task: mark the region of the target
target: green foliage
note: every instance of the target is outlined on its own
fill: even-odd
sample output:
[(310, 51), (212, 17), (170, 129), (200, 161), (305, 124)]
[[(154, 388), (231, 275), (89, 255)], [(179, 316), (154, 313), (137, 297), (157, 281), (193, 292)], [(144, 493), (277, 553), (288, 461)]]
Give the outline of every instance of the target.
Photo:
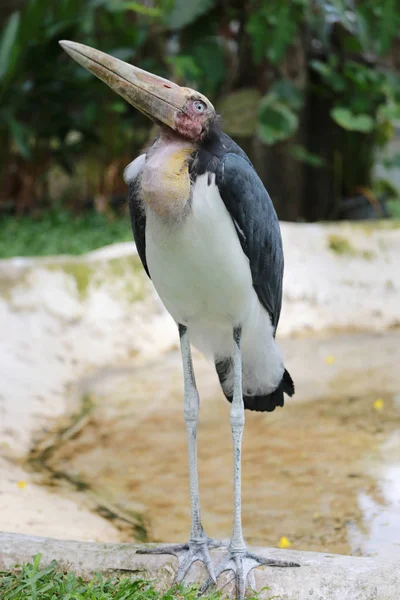
[(382, 56), (388, 51), (399, 30), (400, 24), (400, 15), (397, 0), (364, 0), (360, 3), (353, 0), (316, 0), (311, 3), (314, 9), (309, 12), (309, 19), (319, 39), (327, 44), (333, 29), (336, 28), (346, 52), (366, 52)]
[(259, 123), (257, 132), (261, 140), (268, 144), (272, 144), (289, 138), (296, 132), (298, 125), (298, 113), (303, 104), (303, 97), (295, 85), (288, 80), (282, 80), (271, 86), (269, 93), (264, 96), (261, 100), (259, 110)]
[(290, 153), (293, 158), (310, 166), (315, 168), (322, 167), (326, 165), (326, 161), (322, 158), (315, 154), (308, 152), (304, 146), (297, 144), (293, 144), (290, 149)]
[[(380, 3), (369, 0), (357, 3), (352, 0), (299, 0), (291, 3), (274, 0), (267, 3), (253, 0), (252, 13), (247, 20), (246, 29), (250, 36), (255, 64), (267, 60), (271, 64), (280, 66), (284, 63), (289, 48), (296, 42), (307, 48), (306, 57), (310, 71), (310, 83), (306, 91), (325, 99), (332, 120), (344, 134), (335, 136), (336, 154), (331, 156), (331, 165), (320, 161), (305, 148), (300, 149), (297, 144), (289, 150), (292, 156), (310, 166), (327, 166), (338, 180), (335, 186), (348, 192), (361, 185), (368, 185), (373, 161), (374, 147), (385, 145), (394, 132), (393, 122), (399, 118), (400, 96), (400, 76), (377, 64), (377, 56), (387, 54), (400, 27), (400, 7), (396, 0), (384, 0)], [(281, 73), (282, 79), (277, 78), (260, 102), (257, 131), (259, 137), (268, 145), (292, 138), (298, 130), (300, 112), (303, 106), (303, 99), (297, 87), (283, 78)], [(353, 151), (362, 144), (363, 152)], [(289, 94), (285, 93), (285, 85)]]
[(337, 106), (331, 110), (331, 117), (338, 125), (347, 130), (352, 131), (356, 131), (364, 133), (367, 133), (372, 131), (374, 127), (374, 121), (372, 117), (367, 114), (362, 114), (356, 115), (348, 108)]
[(308, 0), (293, 0), (290, 2), (284, 2), (280, 0), (270, 0), (267, 2), (256, 0), (251, 3), (250, 15), (246, 27), (251, 39), (255, 61), (259, 63), (266, 58), (273, 64), (278, 64), (284, 57), (286, 49), (293, 43), (298, 32), (300, 26), (305, 16)]
[(166, 62), (171, 68), (171, 73), (170, 77), (176, 81), (193, 88), (201, 90), (204, 94), (213, 97), (218, 94), (218, 90), (223, 83), (225, 76), (225, 62), (222, 48), (215, 36), (208, 35), (197, 39), (194, 37), (190, 37), (190, 44), (182, 48), (182, 53), (167, 57)]
[[(100, 573), (95, 575), (89, 582), (70, 572), (66, 573), (60, 570), (56, 561), (44, 568), (40, 568), (41, 555), (37, 554), (32, 563), (28, 563), (10, 572), (0, 573), (0, 595), (3, 600), (155, 600), (196, 600), (199, 591), (194, 587), (175, 586), (166, 592), (161, 593), (156, 590), (151, 582), (139, 579), (133, 580), (126, 577), (122, 578), (104, 578)], [(221, 594), (217, 592), (204, 597), (209, 600), (219, 600)]]
[(341, 127), (349, 131), (368, 133), (375, 131), (384, 144), (390, 136), (391, 132), (386, 126), (398, 117), (400, 102), (400, 80), (385, 70), (370, 67), (351, 60), (340, 61), (338, 56), (331, 54), (326, 62), (315, 60), (310, 62), (311, 68), (320, 74), (321, 82), (319, 89), (320, 93), (331, 96), (334, 105), (330, 113), (333, 120)]
[[(8, 193), (11, 198), (17, 193), (20, 197), (29, 197), (34, 205), (35, 196), (43, 196), (43, 189), (49, 171), (56, 163), (71, 174), (81, 160), (90, 157), (88, 181), (89, 190), (95, 176), (93, 169), (105, 174), (105, 168), (125, 155), (130, 145), (134, 153), (146, 139), (147, 122), (143, 133), (144, 119), (116, 97), (66, 55), (57, 43), (60, 38), (70, 38), (96, 46), (124, 60), (130, 60), (138, 53), (146, 42), (148, 24), (154, 20), (161, 11), (149, 11), (139, 4), (114, 0), (93, 0), (89, 2), (74, 0), (55, 2), (48, 0), (27, 0), (22, 10), (11, 15), (0, 35), (0, 175), (5, 182), (13, 172), (14, 186)], [(91, 193), (102, 193), (102, 188), (98, 186)], [(77, 135), (71, 137), (71, 130)]]
[[(329, 15), (328, 24), (336, 27), (336, 36), (338, 40), (335, 48), (331, 46), (329, 38), (324, 40), (328, 55), (326, 60), (310, 60), (310, 67), (319, 73), (321, 80), (320, 93), (331, 95), (334, 105), (331, 114), (334, 121), (344, 129), (366, 133), (373, 131), (382, 132), (388, 120), (393, 120), (387, 111), (394, 105), (398, 106), (400, 102), (400, 79), (386, 69), (374, 64), (376, 60), (371, 52), (382, 54), (387, 51), (396, 34), (397, 22), (400, 26), (400, 11), (393, 0), (385, 0), (379, 5), (369, 0), (355, 4), (350, 0), (335, 0), (335, 2), (324, 2), (323, 17)], [(358, 61), (352, 57), (359, 54)], [(366, 52), (368, 58), (363, 59)]]
[(381, 56), (385, 55), (389, 50), (393, 40), (398, 34), (400, 27), (400, 14), (397, 0), (381, 0), (377, 3), (376, 0), (365, 0), (357, 4), (357, 10), (360, 20), (360, 27), (364, 27), (364, 34), (362, 37), (364, 50), (372, 51)]
[(108, 0), (105, 2), (103, 2), (103, 6), (105, 6), (111, 11), (115, 12), (119, 12), (132, 11), (138, 14), (153, 17), (159, 17), (163, 14), (161, 8), (148, 6), (142, 4), (138, 2), (134, 2), (121, 0)]
[(326, 61), (316, 60), (311, 60), (308, 65), (317, 72), (319, 73), (324, 84), (330, 88), (335, 92), (342, 92), (345, 88), (345, 84), (342, 77), (337, 73), (335, 68), (338, 63), (337, 57), (331, 54)]
[(41, 256), (61, 254), (68, 254), (79, 255), (103, 246), (117, 242), (133, 241), (129, 218), (117, 218), (111, 221), (102, 214), (92, 213), (82, 216), (75, 216), (64, 210), (54, 211), (42, 214), (39, 218), (35, 218), (27, 216), (18, 218), (12, 217), (4, 217), (0, 219), (0, 258), (8, 258), (14, 256)]
[[(150, 3), (139, 0), (25, 0), (21, 10), (10, 15), (0, 31), (0, 205), (13, 205), (20, 214), (50, 205), (49, 183), (56, 165), (81, 182), (80, 201), (99, 196), (108, 197), (125, 189), (121, 176), (123, 168), (148, 141), (151, 123), (68, 57), (58, 45), (59, 38), (71, 39), (96, 47), (121, 59), (203, 92), (220, 108), (227, 132), (242, 138), (256, 134), (265, 143), (271, 145), (285, 141), (292, 156), (305, 165), (323, 168), (335, 178), (334, 189), (346, 191), (369, 183), (375, 148), (386, 144), (394, 132), (394, 122), (400, 118), (400, 76), (388, 68), (387, 56), (400, 29), (400, 8), (398, 0), (291, 0), (251, 0), (247, 3), (210, 0), (158, 0)], [(320, 144), (324, 160), (318, 157), (304, 128), (313, 128), (313, 120), (306, 110), (311, 98), (320, 98), (332, 129)], [(301, 122), (301, 146), (296, 138)]]
[(172, 6), (172, 9), (170, 13), (166, 15), (165, 19), (167, 24), (173, 29), (181, 29), (195, 21), (196, 19), (204, 14), (214, 6), (216, 0), (190, 0), (190, 2), (186, 0), (175, 0)]
[(313, 12), (310, 21), (314, 35), (322, 44), (318, 59), (313, 57), (309, 62), (313, 94), (323, 99), (336, 129), (332, 129), (331, 137), (336, 147), (330, 149), (330, 165), (335, 188), (345, 195), (352, 195), (361, 187), (369, 188), (372, 182), (372, 170), (377, 148), (385, 146), (394, 133), (394, 121), (398, 118), (400, 103), (400, 76), (386, 67), (384, 59), (378, 58), (388, 52), (396, 34), (394, 23), (400, 24), (400, 7), (390, 0), (383, 0), (379, 3), (368, 0), (356, 3), (351, 0), (329, 0), (318, 2), (319, 9)]
[(13, 13), (9, 19), (3, 32), (0, 43), (0, 80), (3, 79), (12, 64), (13, 47), (14, 47), (19, 26), (20, 17), (19, 13)]
[(399, 220), (400, 218), (400, 199), (396, 198), (398, 199), (393, 199), (388, 201), (388, 207), (390, 214), (391, 218)]
[(400, 169), (400, 152), (397, 152), (397, 153), (390, 157), (386, 158), (383, 160), (383, 164), (385, 168), (389, 169), (393, 168)]
[(47, 203), (46, 192), (51, 171), (56, 164), (72, 175), (79, 164), (84, 163), (87, 175), (83, 195), (112, 194), (118, 181), (115, 175), (110, 185), (107, 168), (119, 173), (120, 187), (123, 165), (139, 152), (146, 140), (151, 126), (146, 119), (68, 57), (58, 44), (59, 39), (73, 39), (101, 49), (125, 61), (133, 61), (140, 67), (200, 88), (213, 96), (225, 77), (223, 52), (213, 32), (188, 39), (188, 51), (171, 55), (165, 51), (170, 28), (175, 29), (186, 27), (213, 7), (214, 0), (198, 0), (190, 3), (171, 0), (160, 0), (155, 6), (124, 0), (65, 0), (56, 3), (51, 0), (26, 0), (22, 10), (11, 15), (0, 34), (0, 201), (12, 202), (23, 211), (26, 207)]
[(298, 123), (298, 117), (294, 111), (287, 105), (279, 100), (279, 97), (272, 93), (265, 95), (261, 101), (259, 111), (259, 115), (258, 136), (267, 144), (273, 144), (279, 141), (284, 140), (292, 136), (297, 129)]

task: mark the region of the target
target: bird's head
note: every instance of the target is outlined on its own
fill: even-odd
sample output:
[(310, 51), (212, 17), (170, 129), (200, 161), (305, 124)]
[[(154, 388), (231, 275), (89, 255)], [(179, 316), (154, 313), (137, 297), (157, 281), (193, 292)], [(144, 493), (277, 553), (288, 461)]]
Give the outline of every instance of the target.
[(180, 86), (168, 80), (145, 71), (88, 46), (70, 41), (60, 41), (61, 46), (76, 61), (99, 78), (138, 110), (165, 129), (193, 142), (199, 142), (204, 139), (217, 117), (214, 107), (206, 97), (194, 90)]

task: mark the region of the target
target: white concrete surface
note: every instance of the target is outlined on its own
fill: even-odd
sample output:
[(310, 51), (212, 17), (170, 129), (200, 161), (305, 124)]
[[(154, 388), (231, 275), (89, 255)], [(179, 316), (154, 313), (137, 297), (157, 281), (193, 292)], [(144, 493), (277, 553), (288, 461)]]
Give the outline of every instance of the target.
[[(302, 552), (272, 548), (252, 548), (253, 551), (266, 557), (281, 560), (294, 561), (300, 564), (300, 568), (284, 568), (260, 567), (255, 570), (256, 591), (260, 600), (364, 600), (398, 600), (400, 585), (400, 563), (395, 561), (384, 561), (372, 558), (364, 558), (309, 552)], [(42, 554), (42, 565), (46, 565), (56, 558), (63, 569), (71, 569), (82, 575), (90, 576), (97, 572), (114, 575), (122, 569), (122, 575), (140, 578), (151, 578), (158, 589), (163, 590), (171, 586), (176, 568), (176, 559), (169, 555), (140, 555), (134, 553), (138, 546), (133, 544), (93, 544), (85, 542), (64, 541), (0, 533), (0, 570), (8, 569), (16, 563), (24, 562), (39, 552)], [(232, 572), (224, 573), (218, 578), (217, 585), (225, 597), (234, 598), (234, 592), (232, 582)], [(197, 562), (191, 568), (187, 582), (202, 582), (205, 578), (205, 572), (202, 564)], [(222, 557), (224, 549), (212, 550), (212, 558), (217, 563)]]
[[(0, 261), (0, 453), (3, 457), (0, 467), (0, 529), (20, 519), (21, 531), (38, 533), (31, 522), (35, 520), (29, 509), (37, 502), (46, 502), (42, 496), (29, 496), (24, 506), (14, 501), (17, 493), (13, 485), (16, 460), (24, 457), (35, 440), (66, 412), (67, 398), (70, 406), (73, 383), (103, 366), (116, 365), (131, 358), (140, 363), (156, 357), (177, 344), (176, 327), (161, 305), (140, 265), (133, 242), (106, 247), (81, 257), (61, 257), (34, 259), (18, 258)], [(283, 224), (282, 229), (286, 261), (283, 308), (279, 329), (280, 336), (342, 330), (384, 331), (400, 325), (400, 228), (391, 224)], [(100, 534), (96, 522), (83, 533), (73, 511), (64, 510), (64, 523), (70, 537), (84, 535), (86, 539), (111, 539), (109, 530)], [(332, 241), (346, 250), (341, 254), (331, 249)], [(30, 480), (30, 474), (19, 473), (17, 477)], [(56, 503), (56, 496), (45, 499), (51, 505)], [(57, 522), (60, 515), (56, 510), (52, 518)]]

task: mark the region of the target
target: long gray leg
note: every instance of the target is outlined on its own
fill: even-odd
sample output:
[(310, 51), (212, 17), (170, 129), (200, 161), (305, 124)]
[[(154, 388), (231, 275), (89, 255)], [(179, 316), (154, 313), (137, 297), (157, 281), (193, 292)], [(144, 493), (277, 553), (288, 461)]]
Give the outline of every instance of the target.
[[(233, 531), (227, 555), (216, 568), (215, 573), (216, 578), (224, 571), (231, 570), (235, 573), (237, 596), (238, 600), (244, 600), (247, 583), (255, 588), (255, 581), (251, 571), (256, 567), (262, 565), (281, 567), (298, 567), (297, 563), (279, 561), (258, 556), (248, 551), (243, 536), (241, 514), (241, 456), (242, 440), (245, 421), (242, 381), (241, 336), (241, 327), (234, 328), (233, 337), (234, 344), (233, 353), (234, 383), (233, 396), (230, 414), (230, 420), (232, 432), (234, 459), (234, 518)], [(201, 593), (207, 590), (213, 581), (210, 577), (201, 588)]]
[(191, 354), (190, 342), (186, 327), (180, 325), (179, 328), (184, 380), (184, 417), (186, 425), (188, 450), (188, 457), (190, 492), (191, 514), (191, 526), (190, 541), (200, 543), (205, 541), (206, 539), (201, 523), (198, 478), (197, 447), (197, 437), (199, 406), (199, 398), (195, 378)]
[(242, 371), (241, 348), (241, 328), (234, 329), (234, 350), (233, 357), (234, 379), (234, 387), (230, 415), (230, 420), (232, 432), (234, 459), (234, 519), (233, 532), (229, 548), (230, 552), (246, 552), (246, 545), (243, 536), (242, 530), (241, 509), (241, 457), (242, 441), (245, 419), (244, 406), (242, 388)]
[(184, 379), (184, 415), (187, 434), (191, 512), (191, 527), (189, 543), (158, 547), (153, 549), (138, 550), (139, 553), (173, 554), (178, 557), (179, 564), (175, 579), (178, 582), (182, 581), (192, 564), (197, 561), (202, 561), (207, 568), (211, 581), (215, 581), (214, 569), (209, 552), (209, 547), (216, 547), (222, 544), (207, 537), (201, 523), (198, 478), (197, 451), (197, 436), (199, 405), (199, 397), (196, 384), (191, 354), (189, 335), (185, 326), (179, 324), (179, 329)]

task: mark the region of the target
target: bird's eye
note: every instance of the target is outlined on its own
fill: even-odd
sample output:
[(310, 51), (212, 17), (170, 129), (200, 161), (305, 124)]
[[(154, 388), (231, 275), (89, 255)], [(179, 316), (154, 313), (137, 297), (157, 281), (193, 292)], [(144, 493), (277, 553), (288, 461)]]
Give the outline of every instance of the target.
[(193, 104), (194, 108), (197, 113), (204, 113), (207, 107), (205, 103), (203, 101), (199, 100), (195, 100)]

